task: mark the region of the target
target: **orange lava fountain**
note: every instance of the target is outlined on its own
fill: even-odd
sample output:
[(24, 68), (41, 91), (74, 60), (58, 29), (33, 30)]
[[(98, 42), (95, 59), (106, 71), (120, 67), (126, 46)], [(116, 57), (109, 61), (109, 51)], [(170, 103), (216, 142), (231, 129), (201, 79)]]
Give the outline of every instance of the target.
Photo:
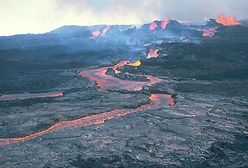
[(216, 19), (216, 22), (221, 24), (225, 26), (235, 26), (240, 24), (240, 23), (235, 16), (229, 16), (223, 14), (219, 15)]
[(169, 19), (164, 19), (161, 23), (161, 27), (162, 29), (166, 29), (168, 24), (170, 21)]
[(153, 31), (153, 30), (157, 29), (158, 26), (156, 22), (152, 22), (149, 27), (149, 30)]

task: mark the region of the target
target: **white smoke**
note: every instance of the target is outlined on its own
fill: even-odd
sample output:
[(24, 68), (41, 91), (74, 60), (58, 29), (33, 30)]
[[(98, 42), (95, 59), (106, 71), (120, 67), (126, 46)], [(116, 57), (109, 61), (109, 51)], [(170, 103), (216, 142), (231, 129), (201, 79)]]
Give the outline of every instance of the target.
[(106, 24), (140, 24), (157, 19), (162, 19), (167, 17), (181, 21), (193, 23), (203, 23), (209, 18), (214, 18), (222, 12), (228, 15), (234, 15), (241, 19), (247, 19), (248, 15), (248, 0), (44, 0), (40, 1), (28, 0), (0, 0), (0, 18), (1, 22), (0, 29), (0, 35), (5, 35), (23, 33), (43, 33), (64, 25), (83, 25)]

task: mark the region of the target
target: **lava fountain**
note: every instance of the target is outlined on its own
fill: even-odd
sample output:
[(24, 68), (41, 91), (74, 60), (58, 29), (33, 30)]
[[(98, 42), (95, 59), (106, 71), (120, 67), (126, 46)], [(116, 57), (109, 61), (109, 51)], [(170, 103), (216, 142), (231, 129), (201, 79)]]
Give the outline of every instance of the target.
[(158, 28), (158, 26), (156, 22), (155, 21), (153, 22), (149, 25), (149, 30), (153, 31), (154, 30)]
[(166, 29), (168, 24), (169, 24), (170, 20), (168, 19), (164, 19), (161, 23), (161, 27), (162, 29)]
[(240, 24), (240, 23), (235, 16), (229, 16), (223, 14), (219, 15), (216, 19), (216, 22), (221, 24), (225, 26), (235, 26)]

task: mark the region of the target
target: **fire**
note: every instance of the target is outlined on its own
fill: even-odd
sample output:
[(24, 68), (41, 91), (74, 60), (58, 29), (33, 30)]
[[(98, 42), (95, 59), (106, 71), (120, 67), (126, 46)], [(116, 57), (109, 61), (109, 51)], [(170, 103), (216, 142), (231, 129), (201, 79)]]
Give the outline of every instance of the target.
[(160, 55), (158, 53), (159, 49), (150, 49), (149, 53), (148, 54), (148, 59), (151, 58), (156, 58)]
[(129, 66), (138, 67), (142, 64), (141, 61), (135, 61), (137, 62), (126, 64)]
[(211, 28), (203, 29), (203, 37), (213, 37), (215, 34), (218, 27), (209, 27)]
[(91, 37), (94, 38), (100, 37), (105, 35), (109, 30), (111, 27), (112, 26), (108, 25), (106, 26), (101, 30), (93, 30), (91, 33)]
[(155, 30), (158, 26), (156, 22), (152, 22), (149, 27), (150, 30)]
[(220, 15), (216, 18), (216, 22), (221, 24), (225, 26), (232, 26), (239, 25), (240, 23), (235, 16), (230, 16), (222, 14)]
[(162, 29), (166, 29), (168, 24), (170, 21), (169, 19), (164, 19), (161, 23), (161, 27)]

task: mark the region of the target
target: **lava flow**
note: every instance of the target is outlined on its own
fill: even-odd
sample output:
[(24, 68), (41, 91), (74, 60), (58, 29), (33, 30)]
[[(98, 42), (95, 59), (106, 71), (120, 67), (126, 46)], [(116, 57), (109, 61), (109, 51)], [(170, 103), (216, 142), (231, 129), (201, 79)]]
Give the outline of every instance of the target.
[(168, 104), (172, 103), (167, 101), (169, 95), (163, 94), (153, 94), (149, 97), (151, 102), (149, 104), (143, 105), (135, 109), (117, 109), (110, 111), (97, 114), (88, 116), (78, 119), (74, 120), (62, 121), (52, 126), (45, 130), (36, 133), (21, 137), (11, 138), (0, 138), (0, 146), (7, 145), (12, 143), (21, 142), (33, 139), (49, 133), (53, 132), (57, 130), (74, 128), (83, 127), (101, 124), (109, 120), (122, 117), (127, 115), (145, 110), (149, 110), (155, 108), (163, 107), (166, 103), (167, 102)]
[(148, 54), (148, 59), (151, 58), (157, 58), (159, 56), (158, 51), (159, 53), (159, 49), (150, 49), (149, 53)]
[(225, 26), (235, 26), (240, 24), (240, 23), (235, 16), (229, 16), (223, 14), (219, 15), (216, 19), (216, 22), (221, 24)]
[(58, 92), (54, 92), (50, 93), (32, 93), (16, 94), (8, 94), (0, 96), (0, 101), (1, 101), (18, 100), (16, 99), (21, 100), (30, 99), (37, 98), (47, 98), (51, 97), (51, 98), (55, 97), (59, 97), (63, 96), (63, 93), (60, 92), (56, 93)]
[(127, 61), (123, 61), (114, 66), (105, 67), (97, 69), (88, 70), (80, 72), (79, 76), (85, 77), (96, 82), (98, 87), (99, 87), (99, 90), (103, 90), (102, 91), (115, 88), (119, 88), (132, 91), (137, 91), (142, 90), (142, 87), (145, 86), (150, 86), (161, 81), (161, 79), (151, 76), (147, 75), (143, 75), (149, 80), (148, 82), (136, 81), (126, 80), (122, 80), (118, 78), (108, 75), (106, 75), (106, 72), (108, 68), (112, 68), (115, 72), (120, 73), (117, 69), (118, 67), (122, 67), (123, 66), (128, 65), (129, 62)]
[(135, 62), (126, 64), (129, 66), (137, 67), (141, 66), (142, 62), (141, 64), (141, 61), (137, 61)]
[(211, 28), (207, 28), (202, 30), (203, 32), (203, 37), (213, 37), (215, 35), (216, 31), (218, 28), (219, 27), (209, 27)]
[[(166, 105), (173, 106), (175, 105), (175, 102), (171, 95), (165, 94), (151, 94), (150, 98), (150, 103), (142, 105), (137, 108), (133, 109), (115, 109), (111, 111), (101, 113), (88, 116), (78, 119), (58, 122), (47, 129), (36, 133), (25, 136), (20, 137), (8, 138), (0, 138), (0, 146), (7, 145), (12, 143), (21, 142), (33, 139), (41, 136), (45, 134), (64, 129), (69, 129), (89, 126), (101, 124), (109, 120), (122, 117), (130, 114), (143, 111), (162, 107)], [(146, 82), (134, 81), (122, 80), (106, 74), (107, 68), (111, 68), (120, 73), (116, 68), (124, 66), (130, 62), (126, 61), (123, 61), (113, 66), (105, 67), (97, 69), (83, 71), (79, 73), (82, 76), (90, 79), (96, 81), (98, 86), (100, 87), (99, 90), (103, 90), (110, 89), (115, 87), (119, 87), (123, 89), (130, 90), (141, 90), (143, 86), (150, 86), (161, 81), (161, 79), (154, 77), (150, 75), (143, 75), (150, 81)]]
[(108, 25), (106, 26), (101, 30), (93, 30), (91, 33), (91, 37), (94, 38), (100, 37), (105, 35), (109, 30), (111, 27), (112, 26)]

